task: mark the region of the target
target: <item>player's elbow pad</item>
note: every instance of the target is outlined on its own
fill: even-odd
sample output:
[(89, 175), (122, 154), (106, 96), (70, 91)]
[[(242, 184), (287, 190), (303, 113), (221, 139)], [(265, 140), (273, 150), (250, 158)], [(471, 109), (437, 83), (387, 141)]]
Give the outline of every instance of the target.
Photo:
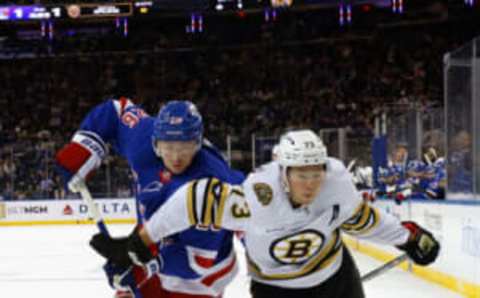
[(97, 168), (100, 166), (102, 160), (105, 155), (105, 145), (80, 132), (73, 137), (72, 141), (59, 150), (56, 155), (56, 161), (63, 175), (69, 180), (72, 175), (77, 175), (84, 179)]

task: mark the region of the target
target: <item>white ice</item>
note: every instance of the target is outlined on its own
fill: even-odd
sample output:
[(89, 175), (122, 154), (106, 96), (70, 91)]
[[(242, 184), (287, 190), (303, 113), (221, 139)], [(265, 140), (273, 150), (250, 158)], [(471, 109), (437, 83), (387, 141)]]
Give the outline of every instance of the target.
[[(0, 297), (11, 298), (111, 298), (113, 292), (108, 286), (101, 268), (103, 260), (88, 247), (88, 240), (96, 231), (96, 227), (87, 225), (83, 226), (76, 226), (10, 227), (0, 227)], [(365, 284), (367, 298), (453, 298), (462, 296), (444, 288), (422, 280), (406, 272), (397, 269), (393, 269)], [(248, 280), (243, 265), (241, 272), (234, 282), (228, 287), (224, 298), (248, 298)], [(355, 252), (354, 257), (362, 272), (368, 271), (382, 264), (369, 257)], [(131, 230), (131, 226), (123, 225), (116, 225), (109, 227), (114, 235), (126, 235)]]

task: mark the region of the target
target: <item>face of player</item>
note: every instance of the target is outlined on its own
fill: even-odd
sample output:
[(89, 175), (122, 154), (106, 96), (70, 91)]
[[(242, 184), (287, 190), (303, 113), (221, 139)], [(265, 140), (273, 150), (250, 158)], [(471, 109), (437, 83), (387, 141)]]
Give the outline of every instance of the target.
[(406, 148), (402, 147), (398, 147), (400, 148), (397, 148), (394, 154), (393, 158), (395, 163), (403, 163), (407, 157), (407, 152)]
[(180, 174), (186, 170), (190, 165), (198, 149), (198, 145), (196, 141), (157, 141), (156, 145), (162, 157), (164, 163), (168, 170), (169, 170), (174, 174)]
[(319, 192), (324, 181), (326, 176), (326, 172), (323, 165), (315, 165), (313, 166), (293, 167), (289, 169), (287, 177), (290, 189), (290, 193), (292, 201), (297, 204), (303, 205), (307, 205), (313, 202), (313, 201)]

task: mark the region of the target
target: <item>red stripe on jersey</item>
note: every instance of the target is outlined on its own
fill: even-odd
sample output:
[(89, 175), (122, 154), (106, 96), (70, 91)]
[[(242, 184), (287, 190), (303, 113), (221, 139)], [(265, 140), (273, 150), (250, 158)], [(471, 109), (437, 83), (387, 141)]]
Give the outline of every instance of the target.
[(163, 297), (162, 293), (164, 291), (161, 285), (161, 282), (158, 275), (153, 276), (146, 281), (146, 276), (145, 272), (142, 267), (134, 265), (133, 268), (133, 275), (137, 286), (141, 284), (142, 286), (138, 288), (143, 298), (148, 298)]
[(209, 268), (213, 266), (214, 264), (214, 259), (202, 257), (203, 256), (194, 256), (194, 258), (197, 264), (204, 268)]
[(232, 271), (235, 265), (236, 259), (237, 258), (233, 257), (232, 260), (227, 266), (220, 270), (202, 279), (201, 283), (207, 286), (211, 286), (213, 283), (227, 274)]
[[(143, 298), (205, 298), (221, 298), (222, 295), (216, 297), (207, 295), (187, 294), (188, 293), (172, 292), (167, 290), (163, 288), (161, 281), (159, 276), (152, 276), (149, 280), (145, 282), (145, 274), (142, 268), (138, 266), (134, 266), (133, 273), (136, 284), (143, 283), (139, 290)], [(181, 290), (181, 287), (178, 289)]]
[(123, 115), (125, 109), (128, 103), (129, 99), (125, 97), (121, 97), (119, 98), (120, 102), (120, 115)]

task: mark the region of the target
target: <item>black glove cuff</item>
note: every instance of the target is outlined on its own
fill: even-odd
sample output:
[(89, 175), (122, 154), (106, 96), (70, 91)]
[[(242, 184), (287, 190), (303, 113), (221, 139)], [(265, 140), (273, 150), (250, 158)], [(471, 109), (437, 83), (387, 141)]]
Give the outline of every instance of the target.
[(140, 237), (138, 231), (134, 231), (134, 233), (128, 238), (130, 238), (128, 244), (128, 251), (134, 253), (134, 254), (138, 259), (141, 263), (146, 263), (152, 259), (154, 258), (154, 257), (149, 248), (148, 248)]
[(123, 268), (129, 267), (132, 263), (127, 253), (127, 246), (129, 238), (125, 237), (117, 238), (111, 238), (110, 236), (99, 233), (92, 237), (89, 243), (94, 250), (105, 258), (112, 263)]

